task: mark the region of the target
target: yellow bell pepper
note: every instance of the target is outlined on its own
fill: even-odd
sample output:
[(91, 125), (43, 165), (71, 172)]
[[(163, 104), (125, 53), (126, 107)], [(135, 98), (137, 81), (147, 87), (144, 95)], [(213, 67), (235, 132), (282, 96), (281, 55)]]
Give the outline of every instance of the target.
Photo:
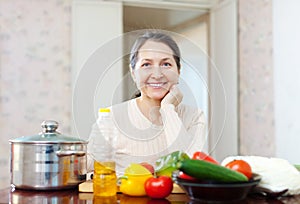
[(119, 179), (117, 180), (121, 181), (120, 188), (120, 192), (122, 192), (124, 194), (131, 196), (145, 196), (146, 194), (144, 187), (144, 184), (147, 179), (154, 176), (151, 175), (153, 174), (124, 174), (124, 176), (119, 177)]

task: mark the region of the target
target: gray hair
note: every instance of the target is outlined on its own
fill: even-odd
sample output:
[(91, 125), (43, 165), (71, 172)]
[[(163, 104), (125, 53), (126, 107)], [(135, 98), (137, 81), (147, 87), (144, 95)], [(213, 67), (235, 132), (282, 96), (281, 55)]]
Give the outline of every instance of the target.
[(135, 69), (139, 49), (144, 45), (146, 41), (150, 40), (163, 43), (169, 47), (173, 52), (173, 56), (176, 62), (176, 64), (178, 68), (179, 71), (181, 67), (181, 65), (180, 60), (181, 56), (179, 48), (176, 42), (168, 35), (161, 32), (153, 31), (149, 31), (145, 33), (137, 38), (134, 44), (131, 49), (130, 56), (130, 65), (132, 69)]

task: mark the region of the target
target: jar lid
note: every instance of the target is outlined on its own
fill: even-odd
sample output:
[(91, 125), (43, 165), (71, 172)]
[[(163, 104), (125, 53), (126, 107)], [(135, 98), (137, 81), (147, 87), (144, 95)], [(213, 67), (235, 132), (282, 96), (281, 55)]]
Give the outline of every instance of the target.
[(36, 144), (43, 143), (69, 143), (67, 144), (72, 143), (72, 144), (77, 143), (85, 144), (88, 142), (87, 141), (77, 138), (64, 135), (63, 135), (57, 131), (56, 131), (58, 127), (58, 122), (51, 120), (47, 120), (42, 122), (41, 126), (42, 128), (42, 132), (37, 135), (29, 136), (25, 136), (11, 140), (8, 142), (15, 143), (38, 143)]

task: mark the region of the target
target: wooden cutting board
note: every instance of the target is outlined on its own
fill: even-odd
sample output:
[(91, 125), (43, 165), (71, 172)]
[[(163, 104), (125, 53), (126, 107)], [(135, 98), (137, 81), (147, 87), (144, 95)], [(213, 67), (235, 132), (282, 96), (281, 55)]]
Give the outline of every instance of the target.
[[(79, 192), (90, 193), (94, 192), (93, 191), (93, 184), (92, 180), (89, 180), (84, 182), (80, 184), (79, 185)], [(185, 193), (178, 185), (174, 183), (173, 185), (173, 189), (172, 193)]]

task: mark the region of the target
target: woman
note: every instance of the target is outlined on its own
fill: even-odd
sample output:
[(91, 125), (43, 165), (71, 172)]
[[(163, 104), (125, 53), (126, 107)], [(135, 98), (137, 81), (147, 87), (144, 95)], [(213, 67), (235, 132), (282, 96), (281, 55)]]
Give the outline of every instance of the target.
[[(193, 152), (203, 150), (205, 143), (205, 123), (203, 111), (185, 105), (181, 103), (183, 96), (177, 85), (178, 83), (181, 69), (180, 56), (180, 51), (175, 41), (169, 36), (161, 32), (152, 32), (150, 31), (139, 37), (138, 37), (131, 50), (130, 57), (130, 69), (132, 77), (140, 92), (139, 97), (111, 107), (116, 128), (118, 129), (118, 134), (115, 145), (117, 170), (118, 174), (122, 174), (125, 168), (131, 163), (147, 162), (153, 165), (158, 157), (177, 150), (181, 150), (191, 155)], [(99, 137), (99, 129), (95, 122), (90, 137)]]

